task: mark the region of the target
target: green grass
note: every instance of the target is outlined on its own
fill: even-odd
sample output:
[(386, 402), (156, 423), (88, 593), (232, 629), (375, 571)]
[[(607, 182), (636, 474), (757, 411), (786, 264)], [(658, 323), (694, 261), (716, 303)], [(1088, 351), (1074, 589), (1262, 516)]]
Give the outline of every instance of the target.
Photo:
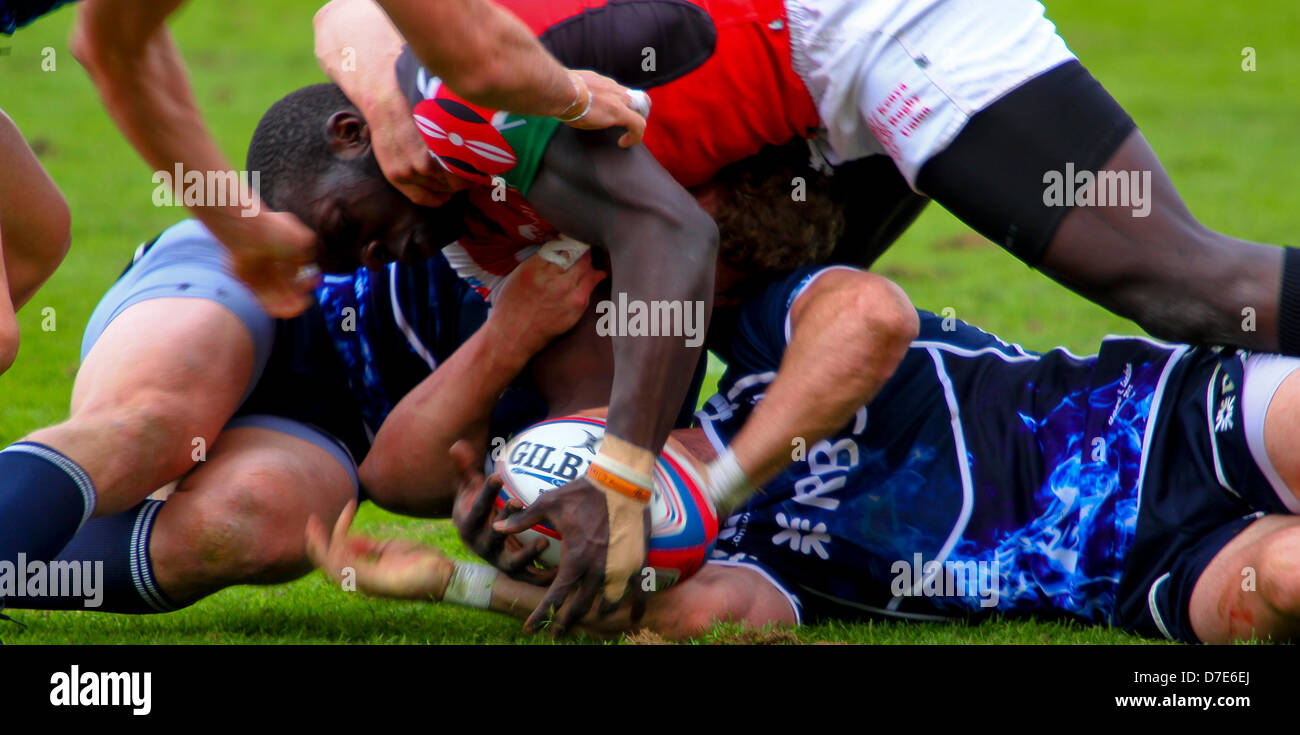
[[(1131, 113), (1156, 148), (1194, 213), (1209, 227), (1259, 241), (1300, 244), (1295, 168), (1300, 162), (1300, 47), (1293, 42), (1300, 27), (1300, 8), (1290, 3), (1207, 0), (1047, 0), (1048, 10), (1073, 50)], [(72, 10), (65, 9), (0, 43), (0, 104), (18, 123), (64, 191), (74, 212), (74, 251), (56, 276), (20, 316), (24, 339), (18, 364), (0, 380), (0, 444), (10, 443), (33, 429), (64, 419), (83, 326), (99, 297), (121, 270), (136, 244), (184, 216), (182, 211), (152, 207), (150, 173), (108, 121), (88, 80), (66, 49)], [(12, 643), (547, 643), (547, 639), (521, 637), (515, 621), (457, 608), (365, 600), (337, 592), (315, 575), (286, 586), (229, 589), (175, 615), (141, 617), (75, 613), (17, 612), (28, 627), (1, 626), (0, 635)], [(1103, 334), (1135, 332), (1135, 327), (1068, 293), (969, 231), (934, 206), (881, 262), (878, 270), (898, 281), (924, 309), (954, 308), (958, 316), (1036, 350), (1063, 344), (1078, 352), (1092, 352)], [(310, 20), (317, 3), (306, 0), (195, 0), (173, 24), (210, 126), (233, 161), (243, 161), (243, 148), (261, 112), (286, 91), (322, 79), (311, 54)], [(871, 643), (1142, 643), (1122, 632), (1057, 623), (995, 621), (978, 626), (886, 623), (837, 623), (803, 628), (790, 640)], [(410, 521), (365, 506), (357, 526), (367, 532), (425, 538), (456, 554), (464, 554), (447, 522)], [(702, 642), (753, 641), (723, 626)], [(1248, 45), (1258, 51), (1257, 72), (1241, 71), (1241, 52)], [(40, 70), (45, 46), (55, 49), (56, 71)], [(57, 329), (42, 332), (42, 309), (55, 309)]]

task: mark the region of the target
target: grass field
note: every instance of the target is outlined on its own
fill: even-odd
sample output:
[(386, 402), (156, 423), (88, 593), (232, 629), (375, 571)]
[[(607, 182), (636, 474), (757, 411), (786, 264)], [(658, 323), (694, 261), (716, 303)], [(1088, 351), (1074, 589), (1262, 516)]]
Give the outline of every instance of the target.
[[(1295, 185), (1300, 156), (1300, 45), (1300, 5), (1263, 0), (1047, 0), (1049, 14), (1080, 58), (1133, 115), (1161, 157), (1193, 212), (1209, 227), (1256, 241), (1299, 244), (1300, 214)], [(122, 269), (136, 244), (184, 216), (183, 210), (152, 207), (150, 173), (115, 130), (65, 43), (73, 11), (65, 9), (8, 39), (0, 37), (0, 102), (20, 126), (70, 201), (74, 218), (73, 251), (55, 278), (20, 315), (24, 341), (16, 368), (0, 378), (0, 446), (34, 429), (64, 419), (84, 324), (99, 297)], [(150, 617), (17, 611), (26, 628), (0, 624), (6, 643), (420, 643), (547, 642), (521, 637), (515, 621), (450, 607), (372, 601), (340, 593), (317, 574), (287, 586), (230, 589), (179, 613)], [(952, 306), (958, 316), (1037, 350), (1061, 344), (1090, 354), (1103, 334), (1137, 331), (1134, 326), (1075, 297), (977, 236), (934, 206), (881, 262), (878, 270), (902, 284), (919, 306), (937, 311)], [(283, 93), (323, 79), (311, 54), (312, 0), (194, 0), (173, 24), (210, 126), (233, 161), (242, 162), (244, 147), (261, 113)], [(804, 628), (785, 640), (869, 643), (1138, 643), (1142, 640), (1114, 631), (1063, 624), (997, 621), (977, 626), (884, 623), (834, 624)], [(465, 554), (447, 522), (412, 521), (367, 506), (359, 516), (359, 528), (373, 534), (414, 537), (435, 542), (452, 554)], [(721, 626), (704, 642), (756, 640)], [(1242, 71), (1244, 47), (1257, 50), (1257, 71)], [(42, 331), (42, 310), (54, 308), (55, 330)], [(41, 70), (47, 47), (54, 52), (55, 71)]]

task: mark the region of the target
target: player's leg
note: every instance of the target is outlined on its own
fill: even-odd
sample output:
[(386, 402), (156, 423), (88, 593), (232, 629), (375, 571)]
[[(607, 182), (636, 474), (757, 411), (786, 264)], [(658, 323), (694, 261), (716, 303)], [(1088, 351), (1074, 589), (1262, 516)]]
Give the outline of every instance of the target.
[(264, 416), (238, 418), (223, 435), (209, 460), (186, 476), (159, 511), (150, 546), (153, 574), (168, 598), (184, 606), (223, 588), (238, 584), (275, 584), (294, 580), (313, 569), (307, 556), (303, 530), (312, 514), (331, 524), (349, 500), (355, 500), (358, 488), (353, 460), (335, 441), (320, 431), (290, 420)]
[(1197, 345), (1228, 344), (1254, 349), (1300, 354), (1300, 284), (1288, 287), (1284, 279), (1284, 251), (1276, 247), (1234, 239), (1205, 228), (1191, 214), (1154, 151), (1123, 109), (1081, 65), (1072, 60), (1026, 81), (971, 116), (949, 146), (926, 160), (918, 175), (917, 186), (978, 231), (1070, 289), (1133, 321), (1157, 337)]
[(18, 340), (17, 324), (14, 315), (52, 274), (66, 254), (70, 240), (70, 216), (68, 206), (61, 193), (9, 117), (0, 110), (0, 373), (7, 369), (16, 353)]
[(92, 521), (83, 527), (57, 558), (55, 564), (102, 565), (96, 590), (63, 597), (31, 597), (10, 601), (13, 608), (85, 610), (131, 614), (167, 612), (183, 608), (223, 588), (239, 584), (270, 584), (290, 581), (311, 570), (302, 532), (312, 514), (332, 523), (347, 501), (356, 497), (355, 463), (331, 437), (302, 423), (278, 417), (259, 415), (238, 418), (218, 438), (207, 460), (184, 477), (166, 500), (148, 499), (121, 514)]
[(105, 297), (87, 329), (84, 360), (74, 388), (71, 419), (37, 432), (0, 452), (0, 559), (51, 559), (88, 518), (115, 515), (139, 503), (148, 493), (187, 472), (226, 423), (269, 354), (274, 327), (251, 293), (223, 269), (220, 244), (205, 234), (157, 245)]
[(1300, 634), (1300, 517), (1285, 515), (1267, 515), (1257, 520), (1232, 538), (1210, 562), (1195, 583), (1189, 603), (1191, 625), (1198, 640), (1207, 643), (1227, 643), (1232, 641), (1265, 639), (1290, 640)]
[(897, 0), (885, 3), (861, 3), (850, 0), (789, 0), (794, 64), (815, 96), (834, 151), (845, 159), (883, 150), (893, 158), (908, 181), (982, 234), (1070, 288), (1135, 321), (1159, 337), (1195, 344), (1228, 344), (1300, 355), (1300, 255), (1290, 270), (1284, 269), (1282, 249), (1232, 239), (1205, 229), (1188, 212), (1158, 160), (1127, 114), (1076, 60), (1034, 0)]

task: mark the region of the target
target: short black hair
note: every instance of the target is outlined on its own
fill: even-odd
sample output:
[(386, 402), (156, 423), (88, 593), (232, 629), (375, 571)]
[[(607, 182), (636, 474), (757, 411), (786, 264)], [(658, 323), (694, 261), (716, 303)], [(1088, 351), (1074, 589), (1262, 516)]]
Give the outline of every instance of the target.
[(320, 83), (301, 88), (287, 95), (272, 105), (258, 123), (249, 145), (246, 162), (246, 170), (260, 172), (260, 196), (269, 207), (278, 210), (287, 208), (284, 199), (290, 191), (288, 184), (317, 178), (333, 165), (335, 160), (325, 125), (336, 112), (357, 109), (336, 84)]

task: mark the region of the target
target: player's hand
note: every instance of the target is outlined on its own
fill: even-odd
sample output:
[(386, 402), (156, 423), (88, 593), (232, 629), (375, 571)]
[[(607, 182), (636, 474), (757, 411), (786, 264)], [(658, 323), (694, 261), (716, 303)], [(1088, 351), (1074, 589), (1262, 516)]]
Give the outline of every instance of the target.
[(642, 92), (628, 88), (609, 78), (589, 70), (576, 70), (569, 73), (579, 78), (591, 95), (591, 107), (581, 119), (566, 124), (582, 130), (598, 130), (613, 127), (622, 127), (628, 130), (619, 140), (619, 146), (628, 147), (640, 143), (644, 135), (649, 111), (649, 98)]
[(350, 501), (335, 524), (332, 535), (328, 534), (323, 523), (314, 515), (309, 518), (306, 530), (307, 552), (314, 564), (338, 583), (353, 578), (357, 589), (367, 594), (398, 599), (441, 600), (454, 570), (454, 563), (433, 548), (402, 540), (379, 541), (359, 536), (349, 536), (348, 531), (356, 513), (357, 501)]
[[(492, 474), (476, 492), (468, 484), (458, 496), (453, 508), (453, 521), (465, 546), (512, 578), (538, 585), (547, 585), (554, 579), (555, 571), (540, 568), (534, 563), (550, 543), (545, 539), (539, 539), (526, 546), (515, 537), (496, 531), (491, 525), (498, 519), (494, 501), (499, 495), (502, 485), (500, 475)], [(523, 508), (517, 501), (512, 501), (506, 507), (507, 515)]]
[(468, 186), (466, 182), (447, 173), (432, 156), (414, 123), (408, 101), (397, 92), (368, 105), (366, 115), (369, 125), (372, 149), (384, 175), (392, 185), (416, 204), (429, 207), (437, 207), (445, 204), (455, 192)]
[(264, 209), (254, 217), (222, 216), (219, 221), (207, 222), (215, 235), (231, 251), (233, 271), (257, 296), (268, 313), (274, 318), (293, 318), (312, 304), (312, 293), (319, 280), (319, 273), (315, 269), (314, 260), (318, 237), (293, 214)]
[(512, 345), (528, 350), (527, 355), (535, 354), (557, 337), (570, 330), (586, 311), (591, 292), (608, 274), (593, 268), (589, 250), (567, 269), (546, 260), (540, 254), (530, 257), (513, 270), (498, 289), (489, 318), (493, 328), (501, 331), (497, 339), (504, 345)]
[(639, 582), (640, 572), (645, 566), (650, 521), (648, 504), (596, 486), (584, 476), (558, 489), (543, 494), (531, 506), (493, 525), (500, 533), (516, 533), (544, 521), (563, 538), (563, 553), (557, 576), (540, 604), (525, 622), (525, 629), (531, 632), (556, 611), (551, 631), (559, 636), (586, 615), (603, 589), (604, 595), (600, 611), (602, 615), (615, 610), (628, 591), (633, 593), (632, 621), (636, 622), (644, 611), (645, 601)]

